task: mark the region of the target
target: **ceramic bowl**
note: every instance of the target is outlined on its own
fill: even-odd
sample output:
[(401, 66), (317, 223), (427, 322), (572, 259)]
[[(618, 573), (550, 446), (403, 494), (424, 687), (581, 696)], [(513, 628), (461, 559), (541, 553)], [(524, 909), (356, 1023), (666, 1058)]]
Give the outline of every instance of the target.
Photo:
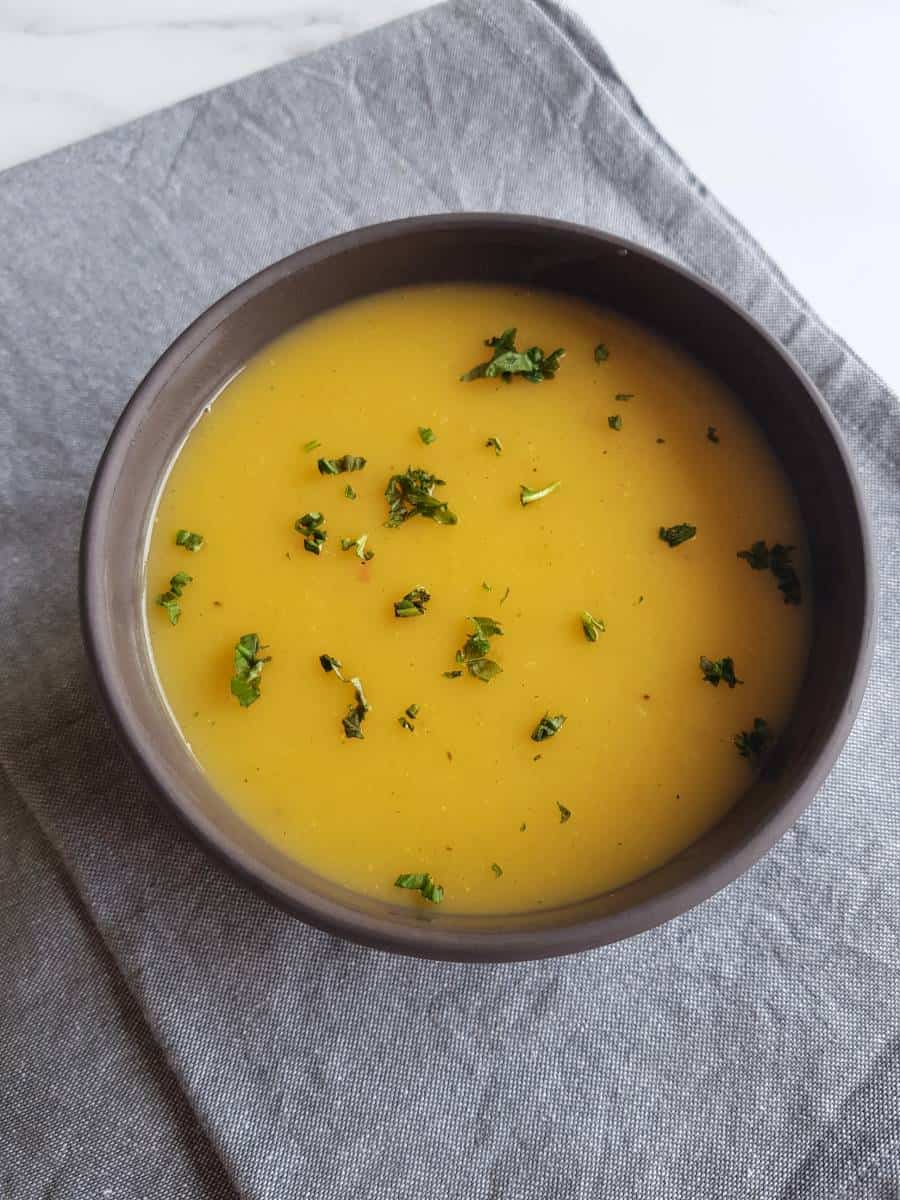
[[(84, 638), (102, 700), (123, 742), (159, 797), (207, 849), (280, 906), (315, 926), (372, 946), (422, 957), (488, 961), (536, 958), (578, 951), (627, 937), (683, 913), (733, 880), (763, 855), (809, 804), (840, 752), (863, 694), (871, 654), (873, 572), (866, 518), (855, 474), (832, 415), (806, 375), (782, 348), (724, 295), (659, 255), (597, 231), (538, 218), (468, 213), (402, 220), (345, 234), (295, 253), (249, 279), (214, 304), (168, 348), (138, 387), (115, 427), (97, 471), (84, 523), (80, 582)], [(799, 702), (762, 775), (720, 823), (665, 866), (615, 891), (550, 911), (500, 916), (462, 916), (436, 909), (424, 912), (358, 895), (291, 860), (254, 833), (218, 795), (182, 740), (158, 687), (143, 619), (144, 559), (152, 513), (166, 472), (197, 415), (247, 359), (288, 328), (330, 307), (382, 289), (449, 280), (513, 282), (576, 294), (624, 312), (680, 344), (721, 376), (753, 414), (793, 484), (807, 528), (812, 556), (815, 605), (813, 648)]]

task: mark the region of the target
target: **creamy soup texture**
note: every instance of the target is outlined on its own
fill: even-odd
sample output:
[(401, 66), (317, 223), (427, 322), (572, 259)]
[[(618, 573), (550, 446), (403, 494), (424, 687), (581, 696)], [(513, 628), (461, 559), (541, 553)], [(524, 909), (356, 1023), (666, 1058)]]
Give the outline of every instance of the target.
[[(457, 284), (382, 293), (333, 310), (285, 334), (252, 359), (199, 420), (173, 466), (158, 503), (146, 564), (147, 620), (159, 681), (184, 738), (222, 796), (261, 835), (323, 875), (390, 902), (489, 914), (559, 905), (616, 887), (664, 863), (716, 823), (752, 784), (759, 757), (787, 720), (804, 677), (812, 609), (805, 533), (788, 482), (757, 426), (722, 382), (683, 351), (629, 320), (575, 298), (512, 287)], [(514, 325), (516, 350), (566, 348), (553, 379), (459, 378), (502, 348), (483, 343)], [(390, 528), (385, 490), (392, 476), (404, 512), (409, 467), (446, 481), (432, 493), (458, 521), (444, 525), (418, 513)], [(471, 617), (487, 618), (501, 628), (479, 644)], [(234, 695), (235, 644), (254, 633), (265, 650), (247, 640)], [(340, 661), (342, 679), (321, 665), (322, 654)], [(338, 474), (321, 474), (318, 459), (331, 461)], [(360, 680), (368, 710), (358, 701), (352, 678)]]

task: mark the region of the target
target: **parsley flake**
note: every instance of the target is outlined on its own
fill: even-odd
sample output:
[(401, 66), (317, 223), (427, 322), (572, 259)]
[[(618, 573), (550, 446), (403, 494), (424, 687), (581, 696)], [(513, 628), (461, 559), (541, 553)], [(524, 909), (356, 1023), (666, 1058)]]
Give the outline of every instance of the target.
[(320, 447), (322, 443), (314, 438), (303, 445), (303, 452), (308, 453)]
[(449, 508), (447, 502), (439, 500), (434, 496), (434, 488), (445, 486), (445, 481), (422, 469), (409, 467), (406, 473), (391, 476), (385, 491), (385, 496), (388, 502), (389, 516), (385, 523), (388, 528), (395, 528), (416, 515), (427, 517), (442, 525), (455, 525), (459, 519)]
[(668, 544), (669, 548), (674, 548), (685, 542), (694, 538), (697, 531), (695, 526), (685, 523), (674, 525), (670, 527), (659, 527), (659, 538)]
[(393, 605), (395, 617), (402, 618), (412, 617), (425, 614), (427, 603), (431, 600), (431, 595), (425, 588), (420, 586), (412, 590)]
[(233, 660), (234, 674), (230, 682), (231, 693), (238, 701), (241, 707), (248, 707), (260, 698), (261, 675), (264, 665), (271, 661), (271, 656), (260, 657), (260, 651), (268, 647), (261, 646), (259, 635), (254, 633), (241, 636), (235, 646)]
[(321, 475), (335, 475), (362, 470), (366, 465), (367, 460), (359, 456), (346, 454), (340, 458), (336, 459), (320, 458), (316, 464)]
[(712, 443), (717, 444), (721, 441), (716, 427), (710, 425), (707, 428), (707, 439)]
[[(468, 635), (463, 647), (456, 652), (456, 662), (464, 666), (473, 677), (488, 682), (503, 671), (499, 664), (487, 657), (491, 649), (490, 638), (504, 635), (500, 624), (488, 617), (469, 617), (475, 626), (474, 631)], [(454, 677), (462, 672), (455, 672), (447, 677)]]
[(499, 879), (503, 875), (503, 871), (501, 867), (495, 862), (491, 864), (491, 869), (495, 876)]
[(488, 448), (493, 447), (495, 451), (496, 456), (500, 456), (503, 451), (502, 441), (497, 436), (492, 436), (487, 439), (485, 446)]
[(590, 642), (596, 642), (600, 633), (606, 632), (606, 627), (604, 621), (596, 619), (587, 611), (580, 612), (580, 620), (585, 638)]
[(304, 549), (316, 555), (320, 555), (327, 536), (326, 531), (321, 527), (325, 520), (324, 515), (320, 512), (309, 512), (295, 520), (294, 530), (303, 535), (303, 541)]
[(622, 402), (626, 402), (634, 398), (634, 394), (626, 393), (617, 393), (614, 397), (615, 401)]
[(204, 540), (203, 535), (183, 529), (177, 531), (175, 538), (175, 545), (183, 547), (192, 552), (197, 552), (204, 544)]
[(395, 881), (395, 887), (419, 892), (424, 900), (437, 904), (442, 902), (444, 895), (444, 890), (442, 886), (436, 883), (430, 873), (400, 874)]
[(523, 484), (520, 484), (520, 503), (525, 506), (549, 495), (556, 491), (561, 485), (561, 481), (556, 481), (542, 488), (534, 490)]
[(799, 605), (802, 600), (802, 589), (799, 576), (790, 561), (794, 547), (776, 543), (770, 549), (764, 540), (753, 542), (749, 550), (738, 552), (737, 557), (745, 559), (754, 570), (770, 569), (777, 581), (779, 590), (782, 592), (785, 604)]
[(533, 383), (554, 378), (566, 350), (559, 348), (548, 354), (535, 345), (522, 353), (515, 348), (516, 327), (506, 329), (501, 335), (486, 340), (484, 344), (493, 350), (491, 359), (477, 365), (460, 377), (462, 381), (470, 381), (480, 378), (494, 378), (500, 375), (507, 383), (517, 374)]
[(572, 814), (570, 810), (559, 802), (556, 801), (560, 816), (560, 823), (566, 823), (571, 818)]
[(734, 663), (732, 658), (726, 656), (719, 660), (713, 660), (701, 655), (699, 659), (699, 666), (705, 680), (717, 688), (722, 681), (732, 689), (738, 684), (742, 684), (743, 680), (737, 678), (734, 673)]
[(437, 436), (431, 428), (425, 427), (418, 427), (418, 433), (421, 440), (425, 445), (430, 445), (435, 441)]
[(349, 499), (357, 499), (357, 493), (350, 484), (346, 484), (344, 491), (344, 496)]
[(541, 742), (555, 736), (566, 722), (566, 716), (562, 714), (550, 718), (549, 714), (545, 714), (538, 723), (531, 735), (531, 740), (537, 742)]
[(596, 346), (594, 350), (594, 358), (597, 363), (608, 361), (609, 357), (609, 351), (606, 345), (601, 343)]
[(754, 719), (752, 730), (740, 732), (734, 736), (733, 741), (740, 756), (757, 763), (770, 742), (771, 734), (767, 722), (763, 719), (758, 717)]
[(611, 429), (615, 431), (620, 431), (623, 426), (623, 421), (620, 414), (613, 414), (608, 417), (608, 424)]
[(363, 534), (355, 539), (345, 538), (340, 538), (341, 549), (344, 551), (354, 549), (359, 560), (363, 562), (369, 562), (374, 556), (374, 551), (367, 548), (368, 534)]
[(169, 589), (156, 597), (156, 603), (167, 611), (170, 623), (173, 626), (177, 624), (182, 611), (179, 601), (185, 586), (192, 581), (193, 577), (184, 572), (178, 572), (170, 578)]

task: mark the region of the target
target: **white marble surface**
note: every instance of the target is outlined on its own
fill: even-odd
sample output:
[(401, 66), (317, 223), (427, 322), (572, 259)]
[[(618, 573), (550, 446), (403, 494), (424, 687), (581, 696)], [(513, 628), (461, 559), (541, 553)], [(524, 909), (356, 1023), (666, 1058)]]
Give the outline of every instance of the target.
[[(900, 75), (895, 60), (900, 37), (900, 1), (884, 0), (571, 0), (574, 8), (601, 40), (652, 120), (692, 167), (758, 238), (828, 321), (895, 387), (900, 383), (900, 350), (895, 282), (900, 275), (900, 161), (895, 123), (900, 112)], [(185, 97), (423, 6), (421, 0), (0, 0), (0, 169)]]

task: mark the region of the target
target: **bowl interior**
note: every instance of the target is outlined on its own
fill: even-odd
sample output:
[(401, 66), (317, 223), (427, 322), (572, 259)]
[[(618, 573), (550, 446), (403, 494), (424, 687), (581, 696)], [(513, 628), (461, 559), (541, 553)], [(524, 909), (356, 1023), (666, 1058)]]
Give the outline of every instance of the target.
[[(834, 423), (812, 386), (773, 341), (721, 296), (653, 254), (588, 230), (535, 219), (469, 216), (415, 219), (349, 234), (301, 252), (269, 268), (218, 302), (173, 344), (142, 383), (110, 441), (91, 495), (82, 551), (82, 596), (86, 642), (104, 700), (128, 748), (176, 814), (226, 861), (280, 903), (315, 924), (371, 944), (433, 957), (506, 959), (558, 954), (624, 937), (684, 911), (727, 883), (759, 857), (803, 810), (828, 771), (850, 728), (865, 682), (871, 614), (871, 584), (866, 525), (856, 484)], [(573, 293), (622, 311), (679, 343), (722, 377), (755, 416), (793, 483), (807, 528), (812, 554), (816, 608), (810, 665), (798, 706), (763, 775), (721, 823), (664, 867), (614, 892), (549, 912), (497, 917), (456, 916), (436, 910), (416, 915), (403, 907), (362, 897), (309, 871), (261, 839), (223, 802), (187, 749), (158, 689), (143, 618), (143, 556), (150, 519), (165, 474), (199, 412), (251, 355), (276, 336), (313, 314), (366, 293), (418, 283), (456, 280), (512, 282)]]

